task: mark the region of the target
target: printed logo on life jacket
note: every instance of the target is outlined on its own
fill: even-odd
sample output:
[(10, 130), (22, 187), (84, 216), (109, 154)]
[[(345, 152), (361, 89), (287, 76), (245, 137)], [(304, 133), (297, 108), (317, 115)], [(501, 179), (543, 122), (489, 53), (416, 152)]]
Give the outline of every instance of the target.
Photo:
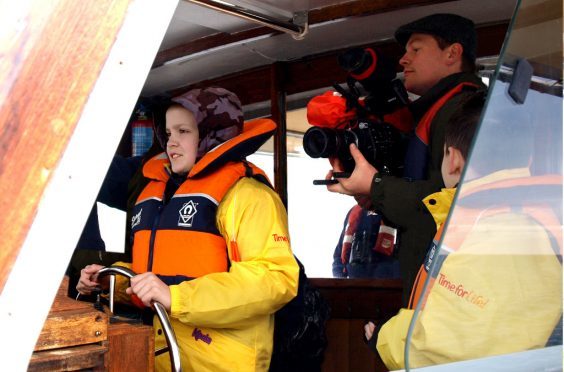
[(287, 237), (286, 236), (282, 236), (277, 234), (272, 234), (272, 236), (275, 242), (287, 242), (289, 241)]
[(179, 211), (179, 215), (178, 226), (189, 227), (191, 227), (193, 222), (194, 217), (197, 212), (197, 208), (195, 207), (198, 205), (191, 200), (189, 202), (184, 204), (180, 209)]
[(141, 221), (142, 207), (137, 214), (132, 217), (131, 222), (131, 227), (132, 229), (136, 226), (140, 224)]
[(426, 272), (429, 272), (430, 269), (434, 259), (437, 247), (437, 246), (434, 240), (432, 243), (432, 245), (427, 253), (424, 266)]
[(192, 333), (192, 335), (195, 339), (196, 341), (201, 340), (209, 345), (212, 342), (212, 338), (208, 335), (210, 334), (203, 334), (201, 330), (197, 328), (195, 328)]
[(450, 281), (446, 275), (439, 273), (439, 285), (443, 287), (450, 292), (462, 299), (483, 309), (488, 303), (489, 299), (486, 297), (479, 295), (472, 290), (467, 290), (463, 284), (457, 284)]

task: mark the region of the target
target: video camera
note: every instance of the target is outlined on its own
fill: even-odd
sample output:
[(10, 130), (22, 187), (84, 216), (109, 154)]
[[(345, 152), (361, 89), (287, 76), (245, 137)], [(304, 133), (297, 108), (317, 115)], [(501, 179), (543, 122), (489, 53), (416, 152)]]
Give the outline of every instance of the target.
[[(349, 150), (349, 145), (354, 142), (363, 155), (381, 174), (400, 175), (402, 170), (405, 146), (402, 134), (397, 128), (383, 121), (384, 115), (394, 112), (408, 103), (408, 95), (401, 81), (395, 78), (396, 74), (395, 63), (372, 49), (353, 48), (338, 57), (339, 66), (348, 72), (346, 89), (337, 84), (332, 85), (339, 94), (328, 92), (324, 95), (315, 97), (308, 104), (308, 120), (313, 126), (306, 131), (303, 140), (304, 151), (312, 158), (327, 157), (338, 157), (346, 173), (340, 177), (345, 177), (353, 171), (355, 163)], [(361, 91), (356, 87), (358, 82), (368, 94), (361, 100)], [(316, 180), (313, 184), (326, 184), (327, 182)]]

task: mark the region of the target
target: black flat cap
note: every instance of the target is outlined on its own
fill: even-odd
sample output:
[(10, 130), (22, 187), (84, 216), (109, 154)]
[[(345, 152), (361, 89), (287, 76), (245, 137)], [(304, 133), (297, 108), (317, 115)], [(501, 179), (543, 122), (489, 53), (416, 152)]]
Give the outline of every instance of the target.
[(433, 14), (414, 21), (399, 27), (395, 33), (395, 38), (404, 48), (410, 37), (413, 33), (420, 33), (434, 35), (439, 37), (450, 43), (460, 43), (463, 47), (463, 54), (474, 63), (476, 56), (476, 33), (473, 21), (464, 17), (458, 15), (445, 13), (443, 14)]

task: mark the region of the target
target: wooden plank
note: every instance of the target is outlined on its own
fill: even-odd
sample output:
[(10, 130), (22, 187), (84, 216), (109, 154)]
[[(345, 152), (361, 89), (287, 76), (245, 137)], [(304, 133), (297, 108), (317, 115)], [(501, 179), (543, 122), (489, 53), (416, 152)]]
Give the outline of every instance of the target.
[(106, 340), (108, 336), (108, 315), (93, 308), (91, 303), (82, 308), (72, 309), (70, 302), (77, 302), (68, 298), (67, 304), (60, 306), (66, 309), (51, 312), (48, 317), (41, 332), (34, 351), (53, 349), (99, 342)]
[(95, 344), (97, 345), (86, 345), (70, 348), (37, 352), (32, 355), (28, 368), (28, 372), (37, 372), (72, 371), (79, 370), (102, 371), (106, 370), (105, 365), (105, 356), (109, 348), (105, 345)]
[(39, 337), (34, 350), (37, 351), (69, 347), (88, 344), (97, 343), (107, 340), (108, 336), (108, 315), (95, 309), (92, 303), (77, 301), (67, 297), (68, 283), (68, 277), (65, 277), (61, 284)]
[(326, 7), (310, 11), (308, 17), (310, 24), (314, 24), (349, 17), (357, 17), (383, 13), (416, 7), (428, 6), (453, 1), (451, 0), (369, 0), (356, 0), (333, 5)]

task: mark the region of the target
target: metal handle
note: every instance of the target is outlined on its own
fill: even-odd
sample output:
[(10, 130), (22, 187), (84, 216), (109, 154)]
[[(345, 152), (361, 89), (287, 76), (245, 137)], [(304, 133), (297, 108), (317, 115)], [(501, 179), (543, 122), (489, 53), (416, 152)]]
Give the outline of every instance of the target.
[[(153, 306), (156, 312), (164, 332), (170, 355), (172, 371), (178, 372), (182, 371), (180, 359), (180, 352), (173, 328), (172, 327), (168, 315), (164, 306), (158, 302), (153, 302)], [(119, 274), (130, 279), (137, 275), (135, 272), (125, 267), (119, 266), (109, 266), (98, 271), (98, 277), (101, 278), (107, 275), (111, 275), (110, 282), (110, 309), (113, 314), (114, 291), (115, 275)]]

